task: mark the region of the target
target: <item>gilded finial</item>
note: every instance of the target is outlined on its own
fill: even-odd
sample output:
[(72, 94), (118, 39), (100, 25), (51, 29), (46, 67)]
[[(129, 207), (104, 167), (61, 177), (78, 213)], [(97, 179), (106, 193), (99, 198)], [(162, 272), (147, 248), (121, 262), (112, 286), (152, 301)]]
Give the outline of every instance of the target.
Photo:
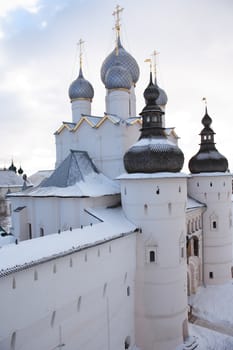
[(118, 40), (120, 36), (120, 26), (121, 28), (120, 19), (120, 13), (125, 9), (121, 8), (118, 4), (112, 14), (114, 16), (115, 20), (115, 24), (114, 28), (116, 32), (116, 55), (118, 55)]
[(152, 73), (152, 60), (150, 59), (145, 59), (144, 62), (146, 62), (150, 63), (150, 73)]
[(204, 103), (207, 108), (207, 98), (205, 97), (203, 97), (202, 100)]
[(153, 62), (154, 74), (155, 80), (156, 82), (157, 76), (157, 66), (156, 57), (159, 53), (158, 51), (154, 50), (152, 54)]
[(84, 42), (80, 37), (80, 39), (77, 45), (79, 46), (79, 51), (80, 65), (80, 69), (82, 69), (82, 57), (83, 53), (82, 50), (82, 46), (84, 43)]

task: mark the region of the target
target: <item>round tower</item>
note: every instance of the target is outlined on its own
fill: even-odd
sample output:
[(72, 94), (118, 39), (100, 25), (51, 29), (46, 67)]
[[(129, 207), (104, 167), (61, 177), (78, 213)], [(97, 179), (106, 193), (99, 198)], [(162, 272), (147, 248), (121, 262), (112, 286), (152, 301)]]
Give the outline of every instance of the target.
[(169, 350), (174, 349), (188, 336), (187, 325), (187, 293), (186, 284), (187, 266), (186, 262), (185, 217), (185, 208), (187, 195), (186, 184), (186, 176), (180, 172), (184, 161), (183, 153), (177, 146), (168, 140), (162, 125), (162, 117), (164, 113), (156, 103), (159, 93), (157, 85), (153, 84), (151, 74), (149, 84), (144, 93), (146, 105), (141, 114), (143, 121), (140, 138), (126, 153), (124, 157), (124, 163), (127, 173), (120, 176), (122, 205), (126, 216), (140, 228), (137, 238), (137, 263), (135, 287), (136, 299), (136, 344), (143, 350)]
[(206, 108), (205, 114), (202, 120), (203, 128), (200, 134), (201, 138), (200, 150), (189, 160), (189, 168), (191, 175), (188, 181), (188, 192), (190, 196), (207, 205), (203, 217), (203, 280), (205, 284), (220, 284), (230, 280), (231, 278), (232, 254), (232, 204), (231, 200), (232, 186), (232, 175), (228, 170), (228, 162), (226, 158), (218, 152), (215, 146), (214, 139), (215, 134), (211, 126), (212, 120), (209, 115)]
[(68, 91), (70, 100), (72, 105), (72, 119), (73, 123), (77, 123), (80, 119), (82, 114), (87, 115), (91, 115), (91, 103), (94, 96), (94, 90), (92, 86), (89, 81), (84, 78), (82, 70), (82, 55), (81, 46), (84, 42), (80, 39), (79, 43), (80, 45), (80, 65), (79, 74), (78, 76), (71, 84)]

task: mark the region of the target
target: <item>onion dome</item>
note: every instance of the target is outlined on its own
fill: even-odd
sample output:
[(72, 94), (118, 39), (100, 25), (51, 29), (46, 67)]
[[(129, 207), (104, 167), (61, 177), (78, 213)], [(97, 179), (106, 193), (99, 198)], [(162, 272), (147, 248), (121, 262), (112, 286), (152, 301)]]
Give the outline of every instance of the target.
[(8, 169), (8, 170), (13, 171), (16, 173), (17, 169), (14, 164), (12, 159), (12, 162), (9, 168)]
[(132, 85), (132, 79), (130, 74), (123, 66), (122, 67), (118, 61), (114, 66), (110, 67), (107, 72), (105, 78), (105, 87), (108, 89), (119, 89), (121, 88), (126, 89), (130, 89)]
[(124, 162), (125, 168), (128, 173), (144, 173), (167, 172), (179, 172), (183, 166), (184, 160), (183, 152), (175, 144), (168, 140), (162, 124), (162, 116), (164, 113), (158, 105), (157, 100), (159, 96), (159, 89), (152, 81), (152, 75), (151, 73), (149, 84), (144, 93), (146, 105), (141, 113), (143, 119), (142, 124), (141, 135), (138, 141), (128, 150), (124, 156)]
[(157, 87), (159, 91), (159, 95), (156, 101), (156, 103), (160, 106), (164, 106), (166, 105), (168, 100), (166, 92), (161, 88), (159, 87), (157, 83), (157, 79), (155, 77), (155, 84)]
[(20, 165), (20, 168), (18, 170), (18, 174), (21, 175), (23, 174), (23, 170)]
[(123, 47), (120, 40), (120, 37), (118, 37), (117, 44), (117, 48), (113, 48), (115, 49), (107, 56), (102, 65), (101, 70), (101, 79), (105, 86), (106, 84), (107, 72), (111, 67), (115, 66), (117, 62), (131, 75), (132, 82), (135, 84), (138, 81), (139, 77), (139, 67), (136, 61)]
[(78, 99), (85, 99), (92, 100), (92, 99), (94, 95), (94, 90), (90, 82), (85, 79), (82, 72), (82, 68), (80, 68), (79, 73), (79, 75), (76, 80), (74, 80), (71, 84), (69, 88), (69, 96), (71, 101)]
[(226, 172), (228, 168), (228, 161), (224, 156), (219, 153), (215, 146), (214, 139), (215, 132), (213, 130), (210, 126), (213, 120), (209, 116), (206, 108), (205, 114), (202, 120), (204, 127), (200, 134), (201, 136), (201, 140), (200, 149), (197, 154), (192, 157), (189, 162), (189, 169), (191, 173), (214, 172)]

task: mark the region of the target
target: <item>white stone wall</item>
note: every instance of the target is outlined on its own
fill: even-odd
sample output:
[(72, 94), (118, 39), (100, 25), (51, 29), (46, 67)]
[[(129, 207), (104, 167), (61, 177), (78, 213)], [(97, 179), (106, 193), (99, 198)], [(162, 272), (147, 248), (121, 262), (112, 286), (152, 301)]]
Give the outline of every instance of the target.
[(80, 119), (82, 114), (89, 115), (91, 115), (91, 101), (87, 99), (78, 99), (71, 102), (72, 114), (72, 121), (73, 123), (77, 123)]
[[(20, 240), (29, 239), (29, 224), (31, 224), (32, 238), (35, 238), (44, 235), (55, 233), (59, 231), (64, 231), (92, 224), (94, 224), (97, 220), (85, 212), (85, 209), (96, 207), (105, 207), (116, 204), (119, 200), (119, 195), (108, 196), (87, 198), (69, 198), (47, 197), (40, 198), (34, 197), (11, 197), (12, 207), (12, 233)], [(16, 208), (25, 206), (25, 208), (19, 211), (15, 211)]]
[(124, 120), (118, 124), (114, 124), (110, 120), (106, 120), (96, 129), (94, 128), (84, 121), (75, 132), (71, 132), (66, 129), (56, 136), (56, 155), (57, 153), (56, 167), (68, 156), (70, 149), (87, 151), (89, 155), (99, 170), (112, 179), (115, 178), (124, 172), (123, 157), (125, 153), (134, 142), (136, 142), (139, 137), (139, 130), (141, 126), (137, 123), (133, 125), (128, 126)]
[(1, 293), (0, 304), (0, 313), (3, 317), (0, 328), (0, 350), (44, 350), (59, 349), (59, 345), (63, 344), (65, 350), (81, 349), (90, 350), (102, 349), (125, 350), (124, 341), (128, 335), (131, 339), (132, 347), (135, 339), (134, 324), (134, 308), (135, 250), (135, 233), (61, 258), (55, 259), (10, 275), (0, 279), (0, 289)]
[(232, 204), (231, 200), (232, 184), (232, 176), (228, 173), (208, 173), (193, 175), (188, 179), (188, 192), (192, 197), (201, 202), (206, 204), (206, 209), (203, 215), (203, 261), (204, 263), (203, 278), (205, 284), (219, 284), (227, 282), (231, 279), (232, 251)]
[[(187, 194), (185, 176), (173, 176), (161, 178), (160, 174), (145, 178), (136, 177), (135, 173), (130, 180), (130, 175), (121, 180), (122, 198), (122, 205), (128, 219), (140, 227), (142, 232), (137, 236), (137, 261), (136, 284), (136, 343), (142, 350), (172, 350), (183, 341), (183, 328), (187, 318), (187, 274), (186, 251), (186, 234), (185, 209)], [(150, 254), (153, 250), (155, 257), (154, 261), (150, 261)]]

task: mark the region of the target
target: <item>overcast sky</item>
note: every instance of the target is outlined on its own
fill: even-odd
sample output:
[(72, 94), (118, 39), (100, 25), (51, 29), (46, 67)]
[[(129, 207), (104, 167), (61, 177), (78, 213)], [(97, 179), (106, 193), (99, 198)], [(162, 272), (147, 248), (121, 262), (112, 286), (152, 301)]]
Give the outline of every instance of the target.
[[(117, 2), (110, 0), (0, 0), (0, 106), (1, 114), (0, 143), (0, 167), (9, 166), (12, 158), (17, 166), (21, 165), (28, 175), (40, 169), (53, 169), (55, 161), (55, 140), (53, 134), (59, 127), (62, 121), (71, 121), (71, 107), (68, 97), (68, 89), (70, 84), (76, 77), (78, 70), (77, 43), (81, 37), (85, 41), (83, 70), (85, 78), (92, 82), (95, 92), (92, 108), (93, 115), (102, 115), (105, 110), (104, 100), (105, 90), (100, 78), (100, 69), (104, 58), (113, 50), (115, 37), (113, 30), (114, 20), (112, 14)], [(148, 66), (144, 61), (155, 49), (160, 52), (158, 59), (158, 77), (159, 85), (166, 90), (168, 97), (166, 120), (166, 127), (175, 126), (180, 139), (180, 145), (185, 155), (186, 161), (199, 150), (199, 135), (202, 128), (201, 121), (204, 112), (203, 97), (207, 97), (209, 113), (213, 120), (213, 127), (218, 150), (228, 158), (231, 170), (233, 170), (233, 140), (232, 136), (233, 102), (233, 0), (123, 0), (119, 3), (123, 8), (121, 36), (123, 45), (137, 60), (141, 71), (140, 78), (136, 88), (138, 114), (144, 106), (143, 93), (149, 78)]]

